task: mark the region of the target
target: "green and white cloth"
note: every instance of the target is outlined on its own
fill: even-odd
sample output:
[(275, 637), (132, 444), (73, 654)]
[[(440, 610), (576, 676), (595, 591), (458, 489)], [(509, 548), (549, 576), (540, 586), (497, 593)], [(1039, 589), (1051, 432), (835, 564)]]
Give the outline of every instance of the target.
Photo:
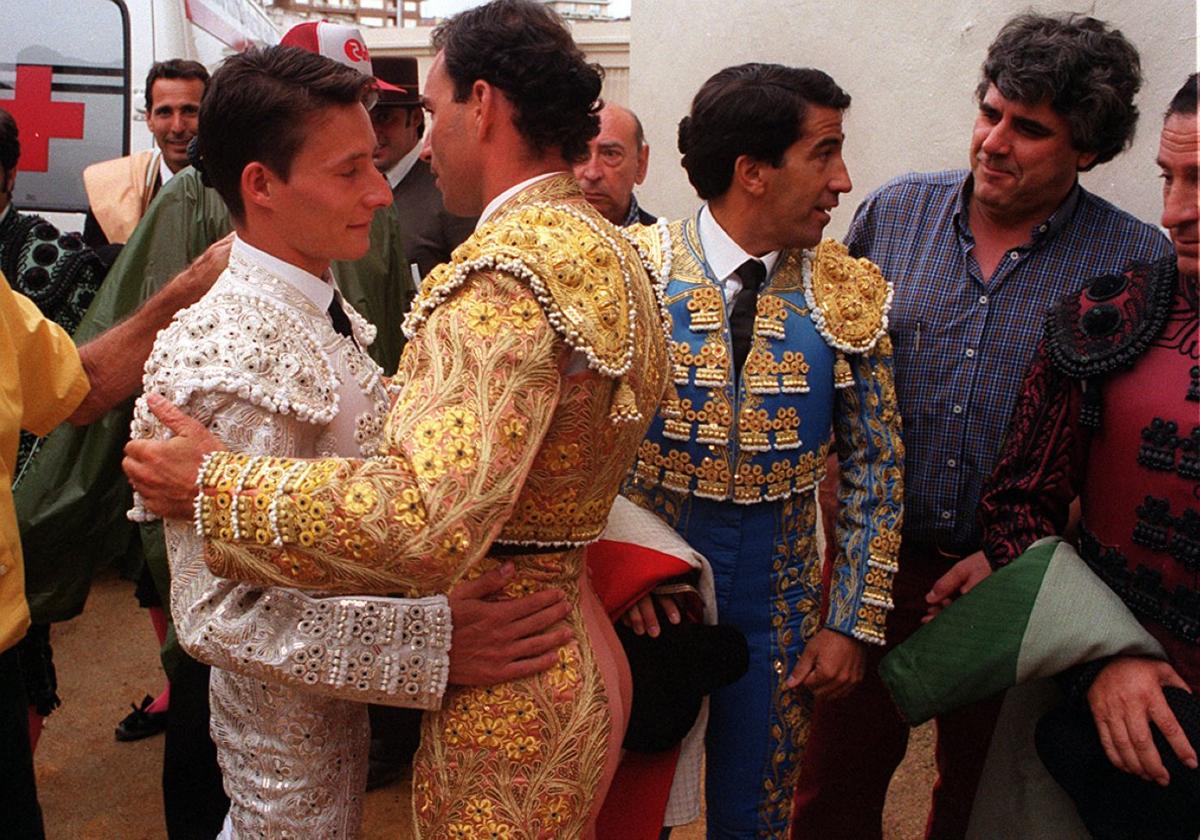
[(1122, 654), (1166, 659), (1161, 646), (1144, 629), (1118, 596), (1090, 570), (1071, 545), (1056, 537), (1039, 540), (1017, 559), (989, 576), (889, 654), (880, 665), (880, 673), (904, 719), (914, 726), (970, 702), (1007, 690), (988, 752), (970, 823), (968, 838), (1088, 838), (1069, 799), (1045, 771), (1034, 750), (1033, 729), (1041, 715), (1062, 698), (1051, 677), (1077, 664)]

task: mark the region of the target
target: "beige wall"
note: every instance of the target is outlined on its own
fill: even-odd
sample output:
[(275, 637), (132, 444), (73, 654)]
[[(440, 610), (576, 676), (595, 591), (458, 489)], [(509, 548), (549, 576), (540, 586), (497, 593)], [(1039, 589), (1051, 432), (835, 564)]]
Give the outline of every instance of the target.
[(675, 140), (676, 126), (702, 81), (722, 67), (751, 60), (818, 67), (830, 73), (855, 99), (846, 119), (846, 155), (855, 187), (835, 213), (828, 233), (841, 237), (857, 204), (873, 189), (901, 172), (965, 166), (975, 106), (972, 94), (987, 46), (1007, 17), (1031, 7), (1047, 13), (1072, 8), (1109, 21), (1129, 36), (1141, 53), (1145, 83), (1137, 101), (1142, 112), (1138, 135), (1131, 150), (1081, 178), (1085, 186), (1142, 218), (1157, 223), (1161, 204), (1155, 157), (1161, 114), (1173, 93), (1196, 66), (1196, 6), (1193, 0), (1098, 0), (1094, 2), (1007, 0), (956, 3), (949, 0), (750, 0), (632, 0), (630, 102), (644, 122), (652, 148), (649, 178), (639, 190), (640, 202), (651, 211), (674, 217), (690, 212), (697, 202), (680, 166)]

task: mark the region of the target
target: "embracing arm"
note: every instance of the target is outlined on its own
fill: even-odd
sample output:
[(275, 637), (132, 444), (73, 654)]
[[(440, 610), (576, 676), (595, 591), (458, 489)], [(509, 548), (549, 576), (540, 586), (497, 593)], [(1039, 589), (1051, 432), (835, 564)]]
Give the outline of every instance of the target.
[[(476, 274), (432, 312), (404, 353), (400, 378), (402, 386), (385, 431), (389, 455), (367, 461), (254, 458), (220, 451), (211, 457), (202, 473), (199, 517), (211, 569), (223, 577), (335, 591), (376, 592), (444, 592), (484, 554), (509, 517), (557, 404), (564, 348), (525, 285), (501, 273)], [(169, 442), (139, 468), (136, 450), (127, 461), (139, 490), (155, 484), (157, 474), (178, 455)]]
[[(449, 608), (443, 596), (417, 600), (341, 596), (315, 597), (285, 587), (260, 587), (217, 578), (205, 566), (203, 540), (181, 523), (169, 523), (166, 533), (171, 570), (171, 608), (180, 643), (195, 658), (223, 669), (347, 700), (420, 708), (437, 708), (446, 686), (451, 631)], [(211, 392), (193, 395), (183, 407), (226, 444), (237, 450), (287, 452), (306, 431), (303, 424), (292, 416), (266, 410), (229, 394)], [(139, 400), (132, 429), (133, 437), (162, 436), (165, 431)], [(146, 384), (148, 388), (172, 394), (175, 387), (169, 380)]]

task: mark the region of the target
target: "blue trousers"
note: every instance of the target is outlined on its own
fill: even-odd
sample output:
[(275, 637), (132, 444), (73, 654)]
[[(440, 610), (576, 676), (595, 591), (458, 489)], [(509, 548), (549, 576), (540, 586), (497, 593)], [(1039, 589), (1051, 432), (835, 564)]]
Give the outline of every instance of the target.
[(783, 686), (806, 642), (819, 630), (823, 573), (814, 532), (818, 511), (813, 493), (784, 500), (748, 505), (673, 496), (667, 505), (653, 505), (693, 547), (705, 555), (713, 568), (719, 621), (737, 626), (746, 636), (749, 647), (749, 669), (741, 679), (711, 695), (706, 748), (707, 833), (709, 838), (788, 838), (793, 796), (808, 730), (812, 696), (805, 690), (788, 690)]

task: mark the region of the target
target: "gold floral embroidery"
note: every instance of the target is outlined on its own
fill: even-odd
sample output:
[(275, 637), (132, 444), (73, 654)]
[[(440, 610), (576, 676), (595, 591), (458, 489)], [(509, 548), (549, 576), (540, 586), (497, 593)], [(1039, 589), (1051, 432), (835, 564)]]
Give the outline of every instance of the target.
[(470, 469), (476, 461), (476, 450), (472, 444), (461, 438), (453, 438), (447, 443), (447, 461), (457, 469), (465, 471)]
[(444, 475), (447, 471), (446, 464), (442, 457), (432, 450), (424, 450), (414, 459), (413, 467), (418, 477), (426, 481), (434, 481)]
[(399, 494), (399, 500), (396, 504), (396, 511), (399, 521), (408, 528), (413, 529), (421, 527), (426, 521), (426, 514), (420, 493), (415, 487), (404, 487)]
[(818, 330), (832, 346), (844, 352), (861, 353), (870, 350), (886, 334), (893, 287), (883, 276), (879, 268), (864, 258), (851, 258), (846, 247), (835, 240), (826, 239), (817, 247), (810, 284), (806, 291)]
[(525, 437), (528, 427), (526, 422), (519, 418), (512, 418), (504, 423), (501, 430), (502, 436), (501, 441), (503, 445), (511, 449), (519, 447)]
[(362, 515), (375, 506), (378, 497), (372, 485), (367, 482), (356, 481), (349, 484), (343, 500), (343, 505), (350, 513)]
[(443, 539), (440, 546), (442, 556), (451, 559), (464, 556), (470, 545), (470, 540), (466, 533), (462, 531), (456, 531)]
[(516, 301), (508, 310), (508, 320), (511, 325), (520, 330), (531, 331), (543, 317), (541, 310), (534, 301), (527, 299)]
[(501, 320), (499, 311), (492, 303), (474, 303), (469, 309), (467, 323), (468, 327), (478, 334), (487, 337), (493, 337), (499, 329)]
[(578, 678), (578, 664), (576, 655), (569, 647), (565, 646), (558, 649), (558, 662), (549, 670), (549, 681), (557, 689), (561, 691), (571, 690)]
[(474, 823), (480, 823), (491, 819), (493, 812), (493, 805), (488, 799), (480, 797), (472, 797), (467, 799), (464, 810), (467, 819)]
[(478, 427), (478, 420), (475, 414), (468, 409), (460, 407), (446, 409), (441, 421), (442, 426), (453, 436), (470, 438), (474, 435)]
[(563, 473), (571, 471), (580, 464), (580, 448), (578, 443), (557, 443), (549, 452), (545, 466), (551, 473)]

